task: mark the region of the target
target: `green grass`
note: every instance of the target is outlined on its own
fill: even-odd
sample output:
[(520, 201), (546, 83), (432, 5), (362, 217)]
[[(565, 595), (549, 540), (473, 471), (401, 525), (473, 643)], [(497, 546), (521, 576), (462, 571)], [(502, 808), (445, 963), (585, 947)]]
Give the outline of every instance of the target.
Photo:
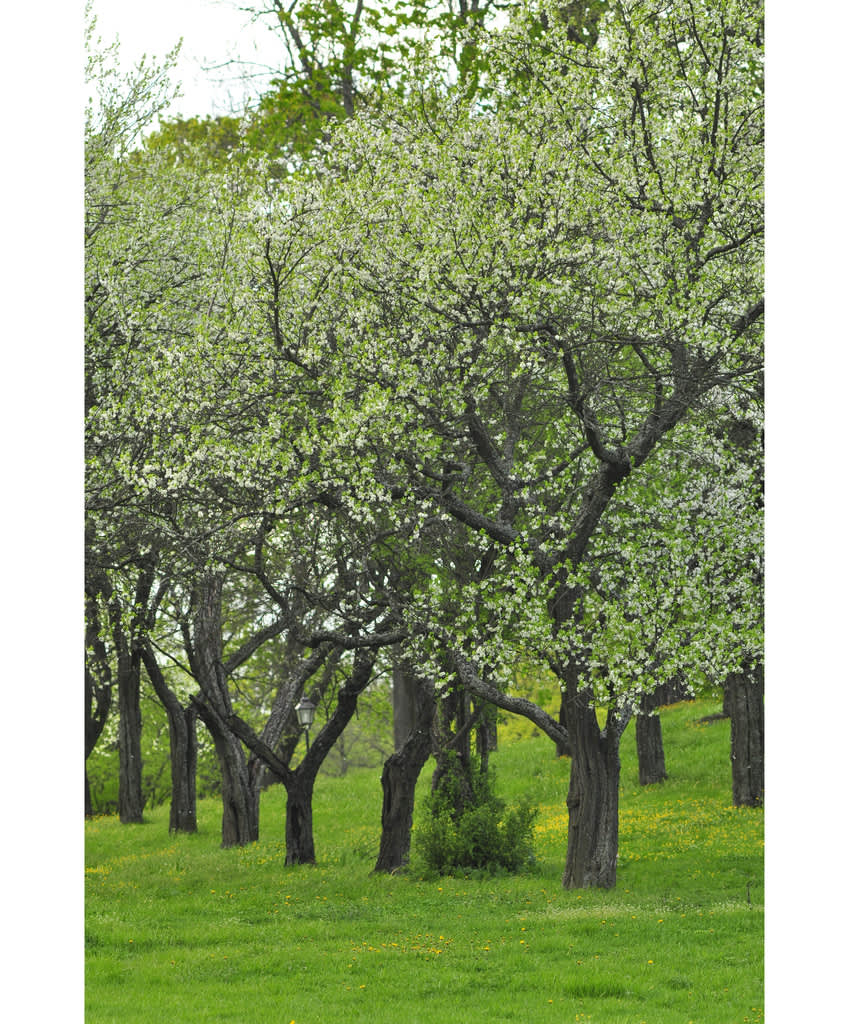
[(508, 800), (528, 791), (540, 806), (535, 871), (518, 877), (420, 879), (371, 875), (379, 839), (380, 785), (377, 770), (318, 780), (314, 809), (318, 866), (285, 868), (284, 791), (278, 786), (263, 795), (260, 842), (245, 849), (219, 850), (220, 807), (216, 800), (200, 802), (198, 836), (168, 836), (168, 807), (154, 809), (144, 825), (121, 826), (114, 817), (94, 819), (86, 828), (86, 1018), (87, 1022), (209, 1022), (325, 1024), (361, 1021), (376, 1024), (591, 1021), (600, 1024), (742, 1024), (763, 1020), (763, 813), (731, 807), (728, 722), (693, 724), (716, 706), (693, 702), (662, 712), (669, 781), (647, 789), (639, 787), (632, 725), (623, 740), (619, 879), (616, 890), (563, 891), (559, 883), (565, 856), (565, 798), (570, 763), (553, 758), (553, 745), (541, 735), (505, 743), (494, 757), (500, 794)]

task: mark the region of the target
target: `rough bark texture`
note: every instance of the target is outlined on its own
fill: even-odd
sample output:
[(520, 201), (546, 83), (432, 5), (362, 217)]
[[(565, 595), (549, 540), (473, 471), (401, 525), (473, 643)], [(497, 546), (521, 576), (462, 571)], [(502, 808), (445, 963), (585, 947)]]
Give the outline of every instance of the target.
[(86, 663), (84, 672), (85, 684), (85, 715), (84, 756), (86, 760), (92, 752), (101, 734), (109, 715), (112, 703), (112, 674), (109, 656), (104, 643), (100, 636), (100, 617), (96, 593), (87, 591), (85, 604), (86, 618)]
[(312, 799), (315, 779), (315, 775), (311, 773), (294, 773), (286, 783), (287, 797), (285, 838), (286, 836), (286, 865), (303, 864), (314, 864), (316, 860), (313, 831)]
[(395, 751), (400, 751), (408, 738), (416, 727), (416, 707), (417, 679), (399, 663), (394, 663), (393, 668), (393, 685), (392, 690), (394, 747)]
[(589, 691), (580, 687), (580, 674), (577, 666), (570, 663), (565, 670), (566, 693), (565, 712), (567, 728), (573, 751), (567, 805), (569, 814), (566, 862), (562, 885), (567, 889), (592, 887), (609, 888), (615, 887), (618, 852), (618, 797), (620, 773), (619, 745), (621, 734), (628, 720), (626, 715), (617, 718), (608, 710), (606, 729), (600, 729), (595, 710), (591, 704)]
[(311, 802), (315, 779), (324, 760), (354, 714), (359, 696), (368, 685), (376, 658), (376, 650), (362, 649), (355, 654), (351, 675), (339, 692), (335, 711), (316, 737), (301, 764), (283, 778), (287, 791), (286, 837), (287, 848), (286, 864), (315, 863)]
[(175, 715), (173, 724), (169, 715), (169, 729), (171, 733), (171, 769), (172, 787), (169, 822), (169, 832), (193, 833), (197, 831), (197, 803), (196, 798), (197, 752), (196, 712), (193, 707), (181, 708), (179, 718)]
[(567, 735), (566, 739), (559, 739), (555, 741), (555, 749), (557, 757), (572, 757), (572, 746), (568, 737), (568, 733), (566, 721), (566, 708), (565, 710), (566, 697), (565, 693), (561, 695), (561, 703), (558, 716), (558, 721)]
[(569, 735), (574, 738), (569, 791), (567, 798), (569, 817), (567, 836), (567, 854), (562, 883), (566, 889), (594, 887), (611, 888), (615, 887), (618, 850), (618, 796), (620, 768), (618, 735), (602, 733), (598, 726), (594, 709), (577, 709), (568, 715)]
[(143, 819), (144, 800), (142, 790), (142, 769), (141, 738), (142, 721), (140, 702), (140, 664), (138, 656), (128, 650), (128, 646), (125, 641), (119, 649), (117, 674), (118, 682), (119, 725), (118, 734), (119, 764), (119, 787), (118, 806), (120, 821), (124, 823), (141, 823)]
[[(111, 684), (111, 676), (107, 660), (104, 654), (104, 665), (105, 671), (103, 675), (85, 668), (86, 708), (84, 743), (84, 758), (86, 762), (97, 742), (107, 721), (112, 699)], [(93, 816), (93, 809), (89, 779), (86, 768), (85, 779), (84, 813), (87, 818)]]
[(212, 736), (221, 775), (222, 817), (222, 847), (243, 846), (259, 840), (259, 789), (252, 786), (248, 766), (241, 743), (226, 727), (215, 712), (211, 708), (197, 709)]
[(669, 777), (666, 771), (661, 722), (657, 712), (659, 708), (684, 697), (684, 689), (681, 684), (673, 682), (657, 687), (654, 691), (643, 695), (635, 726), (639, 773), (639, 781), (641, 785), (657, 784)]
[(432, 750), (431, 727), (435, 710), (434, 685), (420, 680), (415, 691), (414, 726), (400, 749), (391, 755), (384, 764), (381, 780), (383, 792), (381, 823), (382, 827), (379, 853), (374, 872), (393, 872), (405, 866), (409, 859), (416, 782)]
[(194, 706), (183, 707), (177, 697), (168, 687), (163, 674), (156, 660), (153, 647), (146, 641), (139, 651), (149, 679), (166, 712), (169, 728), (171, 781), (171, 798), (169, 824), (169, 831), (192, 833), (197, 832), (196, 793), (197, 753), (196, 718), (197, 712)]
[(486, 773), (488, 769), (489, 754), (497, 750), (498, 742), (497, 709), (493, 705), (476, 700), (474, 705), (477, 718), (476, 735), (476, 752), (480, 760), (482, 773)]
[(731, 718), (731, 754), (733, 802), (735, 806), (762, 806), (764, 797), (764, 684), (763, 665), (742, 673), (730, 675), (726, 680), (724, 705)]
[(662, 782), (668, 777), (665, 766), (665, 758), (660, 717), (656, 714), (651, 714), (647, 708), (644, 712), (641, 708), (641, 713), (636, 716), (636, 743), (638, 759), (640, 785), (648, 785)]
[(221, 596), (221, 578), (209, 576), (195, 593), (194, 628), (191, 646), (192, 669), (202, 691), (203, 700), (192, 702), (213, 739), (221, 776), (222, 814), (222, 847), (246, 845), (259, 839), (259, 786), (254, 784), (254, 774), (250, 770), (241, 743), (228, 727), (227, 719), (233, 713), (222, 658)]

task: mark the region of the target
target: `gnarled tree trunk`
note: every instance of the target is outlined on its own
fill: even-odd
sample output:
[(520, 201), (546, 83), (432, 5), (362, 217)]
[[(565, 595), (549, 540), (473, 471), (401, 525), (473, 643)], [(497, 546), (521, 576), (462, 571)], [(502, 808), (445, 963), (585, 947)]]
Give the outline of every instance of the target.
[(299, 766), (283, 775), (283, 780), (287, 790), (286, 835), (286, 864), (316, 863), (313, 833), (312, 797), (315, 780), (322, 763), (354, 714), (359, 696), (368, 685), (376, 658), (376, 650), (361, 649), (356, 652), (350, 677), (339, 692), (335, 711), (316, 737), (309, 751)]
[(744, 672), (729, 675), (725, 682), (725, 695), (724, 708), (730, 716), (731, 724), (732, 793), (734, 806), (762, 806), (764, 797), (764, 679), (763, 664), (753, 667), (747, 667)]
[(196, 793), (197, 750), (196, 719), (197, 712), (194, 706), (183, 707), (177, 697), (168, 687), (150, 643), (146, 641), (140, 648), (140, 654), (153, 687), (166, 712), (169, 728), (171, 780), (171, 794), (169, 831), (191, 833), (197, 832)]
[(210, 576), (203, 580), (194, 595), (194, 611), (193, 636), (190, 642), (192, 670), (203, 694), (203, 700), (192, 700), (198, 713), (212, 736), (221, 775), (222, 817), (222, 847), (246, 845), (259, 839), (259, 785), (255, 785), (241, 743), (226, 724), (233, 710), (222, 660), (222, 625), (221, 621), (222, 581), (220, 577)]
[(388, 758), (384, 765), (381, 780), (383, 795), (380, 848), (374, 872), (393, 872), (405, 866), (409, 860), (416, 782), (431, 752), (431, 730), (435, 709), (434, 684), (423, 680), (415, 680), (414, 724), (400, 748)]
[(628, 717), (617, 718), (608, 710), (606, 729), (600, 729), (589, 689), (581, 688), (578, 668), (571, 662), (567, 667), (565, 712), (566, 724), (572, 748), (571, 772), (567, 803), (569, 813), (566, 862), (562, 883), (566, 889), (594, 887), (613, 888), (616, 882), (619, 819), (618, 804), (620, 773), (619, 741)]

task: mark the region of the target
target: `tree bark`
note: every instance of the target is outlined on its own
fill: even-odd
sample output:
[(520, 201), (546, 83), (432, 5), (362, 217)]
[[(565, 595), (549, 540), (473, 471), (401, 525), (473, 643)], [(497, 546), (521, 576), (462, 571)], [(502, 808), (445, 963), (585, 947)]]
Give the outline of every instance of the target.
[(566, 866), (563, 877), (564, 888), (611, 887), (615, 886), (618, 849), (618, 793), (620, 774), (619, 745), (622, 733), (630, 718), (630, 712), (624, 711), (618, 715), (609, 709), (605, 730), (599, 728), (595, 710), (591, 704), (589, 691), (581, 688), (578, 668), (572, 661), (557, 669), (565, 688), (561, 709), (565, 727), (532, 702), (504, 694), (482, 680), (468, 661), (456, 651), (451, 651), (452, 657), (464, 686), (471, 692), (506, 710), (523, 715), (533, 721), (555, 742), (569, 742), (573, 750), (567, 806), (569, 811)]
[(577, 736), (573, 752), (567, 805), (569, 814), (566, 863), (562, 883), (565, 889), (596, 887), (609, 888), (615, 887), (618, 850), (618, 795), (620, 768), (618, 737), (601, 733), (595, 720), (595, 713), (591, 710), (589, 715), (570, 714), (570, 735)]
[(221, 775), (222, 815), (222, 847), (243, 846), (259, 839), (259, 799), (258, 772), (251, 772), (240, 741), (231, 731), (227, 723), (232, 711), (228, 685), (222, 659), (222, 626), (221, 621), (222, 579), (210, 576), (204, 579), (195, 594), (193, 636), (189, 645), (192, 670), (203, 694), (203, 700), (193, 700), (193, 705), (212, 736)]
[(558, 721), (567, 735), (565, 739), (561, 739), (555, 740), (555, 752), (557, 757), (572, 757), (572, 746), (568, 737), (568, 733), (566, 721), (566, 696), (564, 692), (561, 696), (561, 703), (558, 715)]
[[(118, 664), (117, 669), (119, 720), (118, 740), (119, 758), (119, 793), (118, 802), (119, 818), (122, 823), (141, 823), (143, 819), (144, 800), (142, 790), (142, 769), (141, 738), (142, 722), (140, 702), (140, 662), (136, 652), (130, 652), (126, 638), (122, 636), (118, 647)], [(120, 627), (116, 625), (115, 632), (120, 634)]]
[(416, 727), (416, 704), (417, 682), (401, 663), (397, 661), (393, 664), (392, 683), (393, 727), (395, 751), (400, 751), (405, 743)]
[(656, 784), (665, 780), (668, 776), (666, 771), (661, 722), (657, 710), (668, 702), (671, 690), (668, 684), (642, 696), (635, 726), (639, 776), (640, 785)]
[(221, 787), (222, 805), (221, 847), (245, 846), (259, 839), (259, 785), (253, 785), (244, 751), (239, 740), (229, 729), (216, 710), (207, 703), (193, 700), (197, 712), (212, 736), (221, 775)]
[(169, 729), (171, 733), (171, 767), (172, 789), (169, 822), (169, 832), (192, 833), (197, 832), (197, 805), (196, 798), (197, 752), (196, 709), (190, 706), (182, 709), (179, 718), (175, 716), (173, 724), (169, 716)]
[(441, 697), (436, 705), (432, 728), (432, 749), (436, 762), (432, 783), (432, 793), (438, 793), (446, 786), (454, 804), (454, 815), (459, 818), (475, 801), (475, 784), (471, 752), (471, 733), (480, 715), (471, 715), (471, 695), (469, 690), (461, 686), (456, 686), (445, 696)]
[(289, 771), (283, 778), (287, 791), (286, 834), (286, 864), (315, 863), (315, 851), (313, 835), (312, 798), (315, 780), (322, 763), (354, 714), (359, 696), (368, 685), (376, 658), (376, 650), (361, 649), (356, 652), (350, 677), (339, 692), (335, 711), (316, 737), (301, 764), (293, 771)]
[(661, 722), (659, 716), (647, 707), (636, 716), (636, 741), (638, 760), (640, 785), (648, 785), (662, 782), (668, 777), (665, 766), (665, 757), (663, 744)]
[(183, 707), (176, 696), (167, 686), (164, 675), (157, 662), (153, 648), (149, 641), (145, 641), (140, 648), (140, 655), (151, 683), (166, 712), (169, 728), (171, 781), (171, 798), (169, 824), (169, 831), (191, 833), (197, 832), (196, 789), (197, 751), (196, 718), (197, 712), (194, 706)]
[(280, 778), (287, 790), (286, 838), (287, 846), (286, 864), (315, 863), (311, 802), (315, 779), (324, 760), (356, 710), (358, 697), (369, 683), (376, 656), (376, 649), (363, 648), (356, 651), (350, 679), (339, 691), (336, 709), (315, 739), (301, 763), (294, 770), (278, 758), (271, 746), (237, 715), (229, 714), (228, 724), (233, 735), (241, 738), (255, 755), (252, 763), (256, 766), (257, 792), (259, 787), (260, 765), (265, 764)]
[(85, 817), (89, 818), (93, 817), (93, 811), (89, 778), (87, 773), (87, 769), (85, 769), (85, 784), (84, 807)]
[(762, 664), (754, 668), (747, 666), (743, 673), (729, 675), (725, 683), (725, 697), (724, 706), (728, 711), (731, 721), (731, 752), (733, 805), (738, 806), (762, 806), (764, 796), (764, 677)]
[(567, 667), (565, 717), (573, 751), (567, 804), (569, 816), (567, 835), (567, 852), (562, 884), (567, 889), (596, 887), (614, 888), (618, 855), (618, 801), (620, 772), (619, 741), (628, 717), (617, 720), (609, 709), (606, 729), (600, 729), (588, 689), (580, 688), (579, 671), (571, 662)]
[(294, 771), (285, 781), (287, 795), (285, 836), (286, 842), (286, 865), (305, 864), (314, 864), (316, 860), (313, 827), (312, 800), (316, 773)]
[(419, 680), (416, 691), (414, 727), (399, 750), (392, 754), (385, 762), (381, 778), (383, 793), (380, 848), (374, 871), (390, 873), (399, 870), (408, 863), (410, 850), (416, 785), (420, 774), (430, 755), (432, 746), (431, 727), (435, 711), (434, 684)]

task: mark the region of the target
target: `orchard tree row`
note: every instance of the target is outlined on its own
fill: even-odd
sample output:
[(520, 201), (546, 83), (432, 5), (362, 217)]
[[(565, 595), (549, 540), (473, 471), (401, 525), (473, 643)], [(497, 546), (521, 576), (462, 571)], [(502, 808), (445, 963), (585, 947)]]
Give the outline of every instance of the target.
[[(389, 28), (363, 3), (270, 4), (292, 51), (286, 74), (251, 116), (153, 125), (170, 98), (166, 64), (122, 77), (91, 33), (86, 141), (86, 756), (117, 703), (121, 820), (142, 820), (139, 690), (143, 672), (168, 716), (171, 758), (171, 829), (194, 830), (198, 719), (212, 738), (220, 772), (224, 846), (258, 839), (260, 789), (269, 776), (287, 787), (287, 861), (314, 861), (310, 798), (319, 769), (379, 674), (394, 673), (396, 751), (385, 760), (380, 870), (395, 870), (408, 859), (415, 781), (431, 753), (460, 800), (470, 798), (470, 736), (486, 760), (494, 707), (529, 718), (572, 758), (564, 887), (614, 886), (618, 845), (619, 741), (632, 716), (656, 749), (660, 695), (724, 687), (731, 716), (734, 801), (759, 804), (763, 789), (762, 529), (763, 141), (762, 8), (756, 0), (626, 0), (613, 4), (460, 4), (398, 4)], [(552, 673), (562, 693), (556, 717), (511, 685), (521, 665)], [(303, 695), (327, 708), (306, 755), (295, 766), (296, 705)]]

